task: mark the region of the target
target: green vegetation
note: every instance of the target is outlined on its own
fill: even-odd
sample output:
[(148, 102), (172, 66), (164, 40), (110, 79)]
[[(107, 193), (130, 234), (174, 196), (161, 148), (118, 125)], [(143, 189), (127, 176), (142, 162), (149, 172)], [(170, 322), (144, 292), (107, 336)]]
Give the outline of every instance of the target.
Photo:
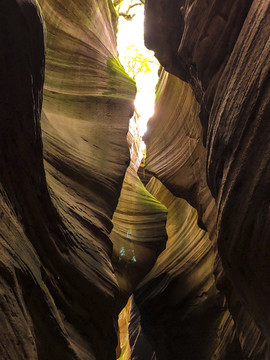
[(138, 50), (135, 45), (131, 45), (127, 48), (126, 65), (127, 71), (132, 78), (135, 79), (136, 75), (140, 73), (147, 73), (151, 71), (152, 70), (150, 66), (150, 64), (154, 64), (158, 65), (158, 64), (157, 60), (156, 62), (153, 56), (149, 57), (149, 55), (146, 49), (146, 53)]
[[(119, 97), (123, 98), (124, 93), (128, 98), (133, 98), (136, 91), (136, 85), (135, 80), (130, 77), (127, 73), (124, 68), (116, 57), (108, 58), (106, 63), (107, 67), (108, 81), (108, 89), (102, 93), (104, 96)], [(123, 85), (123, 90), (120, 89)]]
[(135, 83), (134, 79), (129, 76), (126, 72), (124, 68), (121, 64), (117, 58), (113, 57), (107, 59), (107, 69), (108, 73), (111, 77), (115, 77), (119, 75), (119, 73), (128, 78), (135, 84)]
[(125, 0), (114, 0), (113, 3), (117, 11), (119, 11), (119, 16), (123, 16), (126, 20), (132, 20), (132, 19), (135, 15), (136, 14), (131, 15), (130, 13), (131, 9), (132, 9), (137, 6), (140, 6), (145, 4), (145, 0), (139, 0), (137, 1), (135, 0), (135, 3), (133, 3), (133, 0), (128, 1), (130, 2), (128, 9), (124, 12), (120, 12), (121, 6)]

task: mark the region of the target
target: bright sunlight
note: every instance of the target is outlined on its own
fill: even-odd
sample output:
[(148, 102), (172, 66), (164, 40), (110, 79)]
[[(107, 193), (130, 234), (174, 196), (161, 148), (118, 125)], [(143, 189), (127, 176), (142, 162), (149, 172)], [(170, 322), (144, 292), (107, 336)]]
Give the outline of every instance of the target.
[(127, 73), (136, 81), (137, 89), (137, 95), (135, 101), (135, 112), (136, 110), (138, 128), (140, 136), (143, 136), (147, 129), (147, 122), (154, 112), (155, 92), (155, 87), (158, 80), (158, 74), (159, 64), (152, 51), (149, 51), (144, 45), (144, 8), (143, 1), (139, 0), (124, 0), (122, 1), (116, 0), (115, 5), (119, 15), (118, 33), (117, 36), (119, 58)]

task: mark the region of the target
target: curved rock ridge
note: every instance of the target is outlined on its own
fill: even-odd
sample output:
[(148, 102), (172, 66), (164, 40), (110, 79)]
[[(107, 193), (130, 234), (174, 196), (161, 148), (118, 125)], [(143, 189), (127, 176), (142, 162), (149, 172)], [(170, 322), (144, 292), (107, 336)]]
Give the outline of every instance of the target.
[[(111, 218), (116, 207), (126, 169), (129, 162), (129, 152), (126, 137), (130, 117), (133, 112), (135, 89), (133, 81), (125, 74), (116, 57), (116, 48), (114, 28), (115, 15), (110, 1), (40, 1), (47, 29), (46, 72), (42, 126), (46, 164), (46, 177), (43, 163), (40, 120), (44, 74), (44, 41), (43, 22), (36, 1), (11, 0), (0, 4), (1, 82), (0, 109), (1, 113), (0, 150), (0, 200), (1, 218), (0, 241), (1, 250), (0, 341), (0, 358), (7, 360), (37, 359), (41, 360), (78, 359), (115, 359), (117, 316), (115, 304), (119, 293), (111, 262), (112, 246), (109, 236), (112, 227)], [(46, 178), (51, 191), (47, 187)]]
[(120, 313), (118, 319), (119, 330), (118, 331), (118, 345), (116, 351), (116, 358), (119, 359), (123, 360), (127, 360), (131, 359), (131, 351), (129, 337), (129, 333), (128, 328), (129, 324), (130, 304), (130, 299), (129, 299), (126, 305)]
[(166, 249), (161, 253), (152, 269), (135, 290), (135, 300), (141, 312), (141, 322), (142, 330), (155, 349), (157, 360), (162, 359), (233, 359), (238, 360), (243, 358), (241, 354), (240, 347), (234, 336), (234, 325), (226, 304), (224, 295), (217, 290), (215, 282), (214, 271), (215, 253), (212, 243), (209, 239), (208, 233), (198, 227), (197, 222), (197, 211), (184, 200), (173, 196), (159, 180), (152, 178), (147, 185), (147, 190), (168, 208), (167, 230), (168, 238)]
[[(129, 124), (128, 120), (133, 111), (132, 101), (135, 95), (135, 86), (133, 80), (129, 78), (117, 59), (116, 40), (111, 18), (116, 16), (113, 10), (109, 11), (107, 1), (90, 1), (76, 3), (69, 1), (41, 1), (40, 4), (42, 8), (47, 28), (46, 79), (44, 89), (44, 99), (42, 128), (44, 136), (44, 153), (48, 168), (53, 167), (64, 175), (66, 181), (73, 183), (70, 187), (76, 192), (77, 186), (83, 189), (77, 190), (79, 197), (86, 197), (97, 223), (102, 222), (106, 225), (106, 230), (110, 231), (110, 219), (116, 207), (121, 185), (129, 159), (128, 145), (125, 139)], [(79, 196), (81, 190), (84, 196)]]
[[(216, 274), (220, 290), (226, 294), (230, 311), (234, 318), (237, 332), (243, 351), (248, 359), (267, 359), (270, 355), (264, 340), (269, 338), (269, 272), (269, 248), (268, 244), (269, 232), (269, 128), (268, 124), (269, 104), (269, 29), (270, 5), (268, 0), (254, 1), (224, 1), (219, 0), (205, 1), (159, 1), (147, 0), (146, 8), (146, 43), (156, 54), (166, 69), (189, 83), (200, 106), (200, 118), (202, 125), (206, 150), (206, 160), (202, 166), (207, 168), (207, 183), (216, 202), (217, 210), (217, 219), (216, 224), (218, 244), (218, 251), (223, 264), (216, 267)], [(162, 153), (150, 161), (158, 164), (162, 157)], [(174, 9), (173, 21), (169, 21), (172, 10), (165, 11), (167, 6)], [(183, 147), (178, 147), (179, 154), (183, 153)], [(161, 170), (155, 174), (160, 178)], [(168, 180), (165, 185), (171, 188)], [(168, 170), (167, 179), (171, 175)], [(165, 132), (161, 138), (166, 138)], [(173, 45), (168, 48), (170, 41)], [(175, 96), (180, 97), (176, 91)]]
[(165, 249), (167, 238), (166, 227), (167, 211), (166, 207), (154, 198), (146, 189), (138, 177), (137, 172), (140, 162), (140, 138), (135, 129), (131, 128), (129, 134), (128, 138), (131, 145), (131, 161), (125, 176), (122, 189), (117, 208), (113, 216), (113, 221), (114, 227), (110, 236), (113, 243), (113, 264), (121, 295), (119, 309), (120, 311), (136, 287), (153, 266), (160, 252)]
[(118, 301), (118, 286), (111, 263), (112, 243), (108, 236), (112, 228), (111, 218), (116, 207), (126, 169), (129, 162), (129, 151), (126, 139), (129, 123), (129, 118), (133, 112), (133, 102), (135, 95), (135, 86), (133, 80), (128, 77), (117, 59), (116, 41), (114, 23), (116, 15), (110, 1), (90, 1), (73, 3), (73, 1), (40, 1), (47, 28), (46, 79), (44, 89), (44, 100), (42, 124), (44, 147), (45, 166), (52, 197), (66, 227), (73, 237), (73, 243), (69, 244), (69, 250), (74, 258), (73, 263), (76, 268), (82, 268), (84, 276), (89, 282), (85, 287), (91, 288), (91, 298), (85, 299), (84, 309), (75, 310), (73, 304), (60, 296), (58, 301), (68, 321), (73, 325), (77, 323), (77, 331), (83, 334), (87, 342), (89, 337), (99, 348), (95, 349), (97, 358), (113, 358), (115, 342), (113, 324), (112, 320), (117, 321), (117, 314), (114, 301)]
[(146, 166), (146, 170), (158, 177), (161, 182), (177, 197), (185, 198), (190, 204), (198, 209), (200, 225), (207, 229), (212, 239), (215, 239), (216, 210), (214, 200), (207, 185), (205, 164), (206, 160), (206, 152), (202, 142), (202, 130), (199, 119), (199, 113), (200, 107), (189, 85), (178, 78), (162, 70), (157, 87), (156, 93), (155, 113), (148, 123), (148, 132), (143, 136), (147, 147)]
[(118, 338), (117, 359), (129, 360), (134, 358), (139, 358), (145, 360), (155, 359), (152, 347), (148, 343), (143, 334), (141, 328), (139, 311), (134, 301), (132, 294), (136, 287), (153, 266), (159, 254), (165, 248), (167, 239), (166, 227), (167, 213), (166, 207), (154, 198), (146, 189), (137, 174), (143, 156), (141, 148), (141, 140), (135, 118), (133, 118), (130, 123), (129, 132), (127, 138), (130, 147), (131, 161), (125, 176), (121, 193), (117, 207), (112, 219), (114, 226), (110, 237), (114, 245), (112, 262), (115, 270), (115, 274), (120, 288), (120, 296), (116, 311), (120, 311), (118, 323), (119, 327)]
[(129, 300), (125, 307), (119, 315), (119, 342), (117, 350), (117, 359), (126, 360), (136, 359), (145, 360), (156, 360), (156, 356), (153, 348), (147, 340), (142, 330), (140, 312), (134, 300), (134, 296), (132, 295)]
[[(117, 59), (115, 31), (117, 18), (111, 0), (40, 0), (40, 8), (35, 0), (0, 0), (0, 219), (0, 358), (6, 360), (112, 360), (119, 356), (161, 360), (172, 359), (266, 360), (270, 358), (269, 345), (270, 256), (269, 249), (269, 107), (270, 0), (146, 0), (146, 44), (153, 49), (165, 69), (179, 78), (162, 71), (158, 87), (156, 113), (151, 120), (146, 138), (148, 153), (147, 167), (167, 188), (153, 178), (145, 189), (136, 174), (139, 163), (137, 143), (126, 139), (136, 90), (134, 82), (125, 73)], [(118, 314), (135, 288), (135, 300), (128, 304), (120, 318), (120, 343), (117, 349)], [(42, 135), (40, 122), (43, 97), (46, 41), (46, 74), (42, 120)], [(133, 159), (127, 172), (130, 159), (128, 141), (132, 149)], [(168, 242), (165, 226), (167, 210)], [(111, 235), (113, 213), (115, 226)], [(115, 211), (124, 181), (118, 207)]]

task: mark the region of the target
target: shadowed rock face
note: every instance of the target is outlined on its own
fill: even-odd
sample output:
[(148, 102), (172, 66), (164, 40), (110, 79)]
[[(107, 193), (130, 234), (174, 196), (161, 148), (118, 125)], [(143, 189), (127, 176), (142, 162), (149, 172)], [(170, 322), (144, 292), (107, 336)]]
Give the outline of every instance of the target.
[(116, 206), (125, 172), (129, 161), (129, 152), (126, 137), (129, 118), (133, 110), (132, 100), (135, 94), (135, 85), (126, 75), (116, 59), (116, 46), (113, 26), (115, 15), (106, 1), (67, 2), (63, 1), (40, 1), (47, 29), (46, 75), (42, 124), (46, 173), (49, 188), (48, 192), (43, 163), (40, 120), (44, 73), (44, 46), (43, 23), (37, 4), (33, 1), (10, 1), (0, 3), (1, 31), (1, 94), (0, 98), (1, 120), (0, 144), (1, 160), (0, 178), (1, 186), (1, 264), (1, 279), (0, 314), (1, 326), (0, 359), (114, 359), (117, 342), (115, 301), (119, 291), (110, 260), (112, 245), (108, 236), (112, 226), (110, 220)]
[(134, 292), (134, 298), (121, 315), (118, 355), (128, 360), (134, 356), (140, 359), (233, 360), (268, 360), (270, 275), (269, 234), (269, 96), (269, 0), (231, 0), (150, 0), (146, 1), (146, 44), (154, 49), (163, 67), (157, 91), (156, 114), (151, 120), (147, 137), (147, 169), (160, 180), (153, 178), (145, 189), (136, 174), (138, 163), (135, 137), (130, 167), (130, 150), (126, 139), (135, 93), (135, 84), (125, 73), (117, 59), (115, 31), (117, 18), (110, 0), (40, 0), (39, 5), (33, 0), (0, 0), (0, 219), (0, 358), (6, 360), (38, 359), (43, 360), (81, 359), (111, 360), (116, 358), (118, 315), (130, 295)]
[(140, 309), (142, 329), (146, 337), (152, 344), (156, 354), (156, 359), (224, 359), (242, 359), (239, 343), (234, 334), (234, 325), (224, 299), (224, 295), (217, 290), (214, 275), (215, 252), (207, 232), (203, 231), (197, 224), (197, 211), (184, 200), (175, 197), (157, 180), (152, 178), (147, 185), (147, 190), (166, 206), (168, 210), (167, 228), (168, 238), (166, 248), (158, 258), (153, 268), (145, 277), (136, 289), (135, 294), (135, 300)]
[[(181, 132), (171, 130), (172, 123), (183, 123), (183, 110), (179, 109), (177, 114), (172, 115), (175, 109), (171, 107), (167, 116), (160, 117), (158, 111), (152, 122), (164, 130), (159, 136), (150, 124), (150, 132), (146, 138), (148, 149), (148, 168), (176, 195), (184, 197), (200, 211), (207, 209), (197, 191), (206, 171), (207, 184), (215, 200), (217, 211), (216, 227), (218, 251), (221, 261), (217, 258), (215, 271), (218, 286), (226, 295), (230, 311), (234, 319), (237, 334), (245, 357), (251, 359), (260, 359), (269, 358), (265, 345), (269, 338), (269, 278), (270, 268), (268, 243), (269, 235), (268, 217), (269, 209), (269, 127), (268, 123), (269, 111), (269, 18), (270, 6), (268, 1), (157, 1), (147, 0), (146, 5), (146, 44), (155, 51), (165, 69), (189, 83), (200, 106), (200, 119), (202, 124), (204, 149), (196, 153), (197, 144), (190, 146), (189, 134), (180, 141)], [(168, 84), (163, 96), (163, 103), (177, 104), (183, 96), (179, 87), (173, 92)], [(190, 160), (195, 152), (201, 165), (198, 176), (194, 170), (194, 162), (190, 170)], [(194, 176), (184, 187), (185, 178), (184, 171), (186, 167)], [(196, 204), (190, 196), (190, 184), (195, 184), (192, 193), (198, 200)], [(196, 122), (196, 115), (188, 114), (188, 122), (192, 124)], [(180, 174), (183, 168), (183, 181), (178, 180), (175, 170)], [(164, 144), (169, 144), (173, 151), (169, 152)], [(174, 7), (174, 16), (169, 15), (172, 11), (170, 7)], [(186, 90), (184, 97), (191, 99)], [(194, 149), (191, 156), (185, 155), (190, 153), (190, 149)], [(169, 120), (174, 115), (175, 121)], [(207, 222), (203, 221), (207, 230)]]

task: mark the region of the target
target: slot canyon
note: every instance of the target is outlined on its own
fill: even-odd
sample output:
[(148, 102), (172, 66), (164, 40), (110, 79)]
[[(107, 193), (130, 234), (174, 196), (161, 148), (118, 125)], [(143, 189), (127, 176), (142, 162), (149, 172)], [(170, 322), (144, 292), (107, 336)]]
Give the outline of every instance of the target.
[(270, 70), (270, 0), (143, 0), (145, 17), (144, 36), (146, 47), (154, 52), (160, 64), (154, 113), (143, 138), (146, 145), (146, 159), (141, 163), (138, 130), (128, 126), (135, 110), (136, 83), (125, 71), (118, 58), (117, 33), (119, 14), (111, 0), (0, 0), (0, 295), (0, 360), (270, 360)]

